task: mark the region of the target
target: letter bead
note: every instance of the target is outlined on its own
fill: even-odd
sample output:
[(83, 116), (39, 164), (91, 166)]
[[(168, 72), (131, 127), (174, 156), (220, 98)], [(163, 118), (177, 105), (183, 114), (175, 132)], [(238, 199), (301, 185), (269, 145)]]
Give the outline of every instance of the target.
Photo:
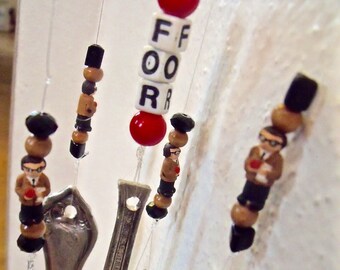
[(170, 83), (175, 80), (180, 60), (180, 55), (175, 53), (169, 53), (162, 51), (156, 49), (151, 46), (145, 46), (142, 61), (139, 72), (139, 75), (145, 79), (157, 82)]
[(158, 115), (162, 115), (168, 112), (170, 106), (170, 102), (172, 94), (172, 85), (164, 83), (158, 83), (146, 80), (142, 80), (140, 84), (140, 90), (139, 88), (140, 93), (137, 95), (137, 99), (135, 104), (135, 108), (142, 111)]
[(170, 53), (177, 53), (185, 51), (187, 47), (191, 26), (191, 21), (186, 19), (182, 19), (172, 16), (160, 13), (156, 13), (153, 17), (153, 24), (154, 26), (152, 30), (151, 36), (149, 40), (149, 44), (157, 49), (169, 52)]

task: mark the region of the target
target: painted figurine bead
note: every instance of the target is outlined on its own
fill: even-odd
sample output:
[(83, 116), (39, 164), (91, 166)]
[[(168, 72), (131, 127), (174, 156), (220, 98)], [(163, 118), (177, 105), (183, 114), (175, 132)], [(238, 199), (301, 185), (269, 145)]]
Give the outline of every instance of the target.
[(79, 98), (77, 112), (77, 114), (83, 116), (88, 117), (92, 117), (96, 111), (97, 106), (97, 102), (94, 101), (94, 97), (91, 95), (81, 94)]
[(159, 188), (157, 190), (158, 193), (166, 197), (172, 197), (176, 190), (174, 186), (174, 182), (168, 182), (161, 179), (160, 181)]
[(303, 122), (303, 118), (301, 113), (299, 113), (293, 112), (289, 110), (282, 104), (281, 104), (273, 110), (271, 116), (272, 125), (286, 133), (292, 132), (294, 131), (301, 126)]
[(169, 143), (173, 145), (174, 146), (178, 147), (182, 147), (186, 145), (188, 141), (188, 137), (187, 133), (183, 133), (177, 130), (173, 130), (169, 132), (168, 137)]
[(184, 18), (188, 16), (193, 12), (194, 12), (197, 7), (199, 3), (199, 0), (158, 0), (159, 5), (164, 12), (170, 15), (176, 16), (177, 17)]
[(103, 70), (101, 69), (89, 67), (88, 67), (83, 70), (83, 75), (85, 79), (91, 82), (98, 82), (102, 79), (104, 74), (103, 75)]
[(25, 149), (27, 153), (31, 156), (43, 158), (47, 156), (50, 152), (52, 148), (52, 142), (50, 138), (44, 139), (39, 139), (38, 137), (34, 136), (30, 136), (26, 139), (25, 144)]
[(132, 137), (135, 141), (141, 145), (146, 146), (152, 146), (157, 144), (164, 138), (166, 131), (166, 123), (161, 115), (157, 115), (144, 112), (140, 111), (135, 114), (131, 120), (130, 125), (130, 132)]
[(258, 216), (258, 212), (255, 212), (248, 209), (248, 208), (237, 203), (235, 203), (231, 211), (231, 217), (235, 224), (241, 227), (250, 227), (254, 224), (256, 223)]
[(44, 112), (40, 112), (34, 111), (27, 117), (25, 122), (27, 127), (29, 131), (39, 138), (45, 139), (52, 134), (57, 130), (58, 126), (54, 118), (49, 114)]

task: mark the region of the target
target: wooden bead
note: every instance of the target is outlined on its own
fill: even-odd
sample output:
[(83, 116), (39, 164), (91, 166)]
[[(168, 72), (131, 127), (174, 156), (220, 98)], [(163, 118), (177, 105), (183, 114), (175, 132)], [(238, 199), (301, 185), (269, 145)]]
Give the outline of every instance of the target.
[(160, 194), (156, 194), (154, 197), (154, 203), (157, 207), (162, 208), (167, 208), (171, 205), (172, 199), (168, 197), (166, 197)]
[(30, 136), (26, 139), (25, 144), (25, 149), (30, 156), (38, 157), (43, 158), (49, 154), (52, 148), (52, 142), (50, 138), (49, 137), (46, 139), (39, 139), (38, 137), (34, 136)]
[(187, 47), (191, 28), (191, 21), (186, 19), (182, 19), (162, 13), (156, 13), (153, 18), (153, 24), (154, 26), (152, 30), (151, 36), (149, 40), (149, 45), (150, 45), (157, 49), (171, 53), (177, 53), (185, 51)]
[(170, 144), (177, 147), (182, 147), (186, 145), (188, 141), (188, 137), (187, 133), (183, 133), (176, 130), (173, 130), (169, 132), (168, 139)]
[(289, 110), (282, 104), (281, 104), (272, 111), (271, 118), (273, 125), (274, 126), (284, 132), (287, 133), (294, 131), (303, 124), (303, 119), (301, 113), (293, 112)]
[(88, 138), (88, 134), (87, 132), (83, 132), (76, 130), (77, 131), (73, 131), (72, 135), (72, 139), (73, 141), (74, 142), (78, 144), (83, 144), (87, 142)]
[(46, 226), (44, 221), (43, 221), (38, 224), (33, 224), (29, 226), (22, 224), (20, 225), (21, 233), (24, 237), (31, 238), (38, 238), (43, 237), (46, 231)]
[(248, 208), (237, 203), (235, 203), (231, 211), (231, 217), (234, 223), (239, 226), (244, 227), (251, 227), (256, 221), (258, 217), (258, 212), (252, 211), (248, 209)]
[(83, 74), (84, 78), (89, 81), (92, 82), (99, 82), (103, 77), (103, 71), (104, 70), (95, 68), (88, 67), (84, 69)]

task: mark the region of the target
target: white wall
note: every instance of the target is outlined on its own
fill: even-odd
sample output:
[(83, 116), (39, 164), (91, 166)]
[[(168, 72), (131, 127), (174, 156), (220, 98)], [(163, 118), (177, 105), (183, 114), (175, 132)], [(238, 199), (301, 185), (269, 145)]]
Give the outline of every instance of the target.
[[(151, 248), (147, 248), (140, 268), (181, 270), (186, 269), (271, 269), (338, 269), (340, 230), (339, 214), (340, 162), (339, 133), (340, 99), (338, 71), (340, 67), (340, 18), (339, 14), (340, 2), (336, 0), (246, 1), (211, 0), (202, 2), (192, 17), (193, 29), (188, 49), (183, 53), (168, 120), (174, 112), (183, 111), (189, 96), (185, 112), (195, 117), (197, 126), (190, 136), (190, 144), (184, 148), (181, 156), (182, 172), (168, 217), (160, 222), (155, 230)], [(137, 0), (105, 1), (104, 13), (99, 42), (106, 50), (102, 68), (105, 74), (96, 94), (99, 109), (93, 118), (93, 128), (87, 145), (90, 155), (81, 161), (78, 188), (91, 206), (98, 224), (99, 236), (96, 246), (84, 269), (101, 269), (104, 263), (115, 221), (117, 196), (117, 178), (132, 179), (137, 162), (135, 156), (137, 145), (129, 135), (128, 124), (135, 111), (134, 102), (138, 81), (138, 70), (143, 46), (147, 44), (152, 12), (159, 10), (157, 1)], [(306, 127), (290, 137), (290, 144), (284, 153), (286, 157), (283, 177), (274, 187), (257, 224), (257, 235), (253, 249), (232, 256), (227, 245), (231, 223), (229, 212), (244, 184), (243, 161), (252, 145), (256, 144), (257, 132), (268, 123), (271, 109), (281, 102), (292, 79), (298, 70), (319, 81), (319, 94), (305, 117)], [(56, 3), (51, 52), (52, 83), (47, 95), (45, 110), (56, 117), (60, 128), (53, 136), (53, 152), (47, 157), (48, 167), (45, 173), (50, 177), (54, 192), (74, 182), (74, 161), (68, 152), (69, 142), (75, 119), (77, 100), (81, 90), (83, 63), (87, 47), (95, 41), (101, 1), (61, 0)], [(51, 1), (34, 0), (21, 2), (14, 90), (13, 94), (9, 207), (8, 269), (24, 269), (27, 255), (17, 250), (16, 239), (19, 234), (19, 202), (13, 190), (16, 177), (20, 172), (20, 159), (25, 153), (23, 145), (28, 133), (23, 121), (30, 111), (40, 108), (46, 69), (45, 61)], [(161, 149), (166, 140), (159, 146), (147, 149), (142, 172), (142, 182), (150, 185), (155, 193), (159, 180), (158, 176), (162, 160)], [(142, 251), (152, 223), (148, 216), (144, 214), (131, 263), (131, 270), (135, 267)], [(39, 251), (36, 268), (44, 269), (43, 254)], [(148, 268), (149, 255), (151, 264)]]

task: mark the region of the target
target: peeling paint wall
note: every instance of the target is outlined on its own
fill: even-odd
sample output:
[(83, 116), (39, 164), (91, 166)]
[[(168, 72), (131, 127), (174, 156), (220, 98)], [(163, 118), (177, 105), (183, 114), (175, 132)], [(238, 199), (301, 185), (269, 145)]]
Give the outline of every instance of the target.
[[(199, 9), (190, 17), (193, 22), (193, 29), (188, 48), (183, 54), (174, 89), (168, 121), (172, 114), (183, 110), (196, 120), (197, 125), (180, 157), (182, 172), (176, 184), (177, 191), (167, 218), (159, 222), (153, 232), (151, 244), (145, 247), (152, 223), (147, 214), (143, 216), (131, 262), (131, 269), (135, 269), (141, 255), (145, 251), (138, 269), (162, 269), (167, 270), (202, 269), (269, 269), (339, 269), (340, 213), (338, 192), (340, 187), (340, 123), (340, 77), (338, 73), (340, 66), (340, 2), (335, 0), (245, 1), (210, 0), (201, 2)], [(104, 13), (99, 42), (106, 50), (103, 63), (104, 78), (99, 84), (95, 97), (99, 107), (93, 118), (93, 128), (87, 145), (90, 155), (80, 162), (78, 189), (91, 206), (98, 225), (99, 234), (98, 243), (83, 269), (100, 269), (104, 263), (114, 224), (118, 197), (117, 179), (133, 179), (137, 161), (135, 155), (137, 144), (129, 137), (128, 124), (135, 111), (134, 104), (139, 77), (138, 72), (143, 46), (147, 44), (153, 12), (159, 10), (157, 1), (105, 1)], [(243, 162), (250, 148), (255, 145), (258, 131), (270, 122), (269, 116), (272, 108), (281, 102), (295, 73), (300, 71), (319, 82), (319, 92), (311, 108), (305, 115), (305, 127), (289, 137), (289, 145), (284, 152), (285, 164), (283, 176), (273, 187), (265, 208), (260, 214), (256, 227), (257, 233), (253, 248), (239, 254), (230, 254), (228, 240), (231, 223), (229, 212), (244, 184)], [(81, 91), (83, 63), (87, 46), (95, 42), (101, 1), (57, 1), (51, 48), (51, 65), (52, 83), (47, 95), (46, 110), (57, 118), (60, 129), (53, 137), (53, 152), (47, 157), (48, 167), (46, 171), (52, 182), (52, 190), (57, 191), (75, 181), (74, 161), (68, 152), (69, 141), (73, 128), (78, 97)], [(19, 203), (13, 191), (16, 177), (20, 172), (20, 159), (25, 153), (23, 144), (28, 134), (23, 122), (28, 113), (40, 107), (46, 69), (45, 61), (51, 1), (21, 2), (12, 111), (9, 224), (8, 269), (23, 269), (27, 256), (16, 248), (16, 239), (19, 234)], [(146, 150), (140, 181), (151, 186), (153, 195), (158, 186), (164, 140), (160, 145)], [(43, 255), (40, 251), (35, 262), (37, 269), (43, 269)]]

